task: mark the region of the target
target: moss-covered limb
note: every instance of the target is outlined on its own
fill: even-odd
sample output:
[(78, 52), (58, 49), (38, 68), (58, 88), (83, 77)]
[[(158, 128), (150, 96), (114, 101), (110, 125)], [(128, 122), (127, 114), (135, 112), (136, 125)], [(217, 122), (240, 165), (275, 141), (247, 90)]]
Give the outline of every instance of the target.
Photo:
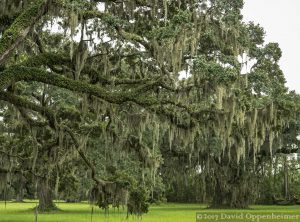
[[(138, 79), (122, 78), (110, 79), (105, 77), (95, 69), (91, 68), (87, 64), (80, 73), (88, 75), (92, 79), (92, 83), (100, 83), (103, 85), (130, 85), (147, 84), (154, 81), (157, 81), (157, 84), (167, 90), (175, 92), (177, 90), (169, 86), (161, 80), (157, 79), (143, 78), (145, 79)], [(51, 68), (51, 69), (55, 66), (66, 66), (72, 69), (74, 65), (68, 55), (60, 53), (45, 52), (35, 56), (33, 56), (24, 61), (20, 65), (30, 67), (34, 67), (47, 66)]]
[(101, 83), (106, 82), (107, 84), (124, 85), (131, 85), (142, 84), (146, 84), (154, 80), (148, 79), (128, 79), (130, 78), (126, 79), (114, 79), (116, 80), (106, 79), (102, 78), (102, 79)]
[[(148, 52), (141, 51), (138, 51), (134, 52), (121, 54), (117, 53), (119, 54), (112, 54), (110, 58), (108, 58), (112, 61), (115, 61), (119, 59), (120, 58), (137, 58), (141, 57), (147, 53)], [(87, 57), (87, 61), (89, 62), (96, 58), (106, 56), (108, 56), (112, 53), (97, 53), (92, 55), (91, 55)]]
[(82, 71), (81, 73), (84, 74), (89, 75), (92, 80), (91, 82), (95, 84), (96, 83), (100, 83), (103, 85), (130, 85), (145, 84), (151, 81), (153, 81), (154, 80), (149, 78), (139, 79), (122, 78), (110, 79), (105, 77), (95, 69), (91, 68), (86, 65)]
[(28, 114), (24, 108), (18, 107), (18, 109), (20, 113), (23, 118), (30, 126), (35, 127), (45, 127), (49, 124), (47, 122), (41, 121), (37, 121), (32, 119)]
[[(177, 123), (181, 122), (182, 116), (176, 116), (176, 112), (179, 112), (186, 113), (189, 117), (191, 121), (191, 124), (188, 124), (190, 129), (190, 127), (194, 127), (196, 124), (196, 122), (202, 121), (206, 121), (206, 117), (205, 119), (204, 116), (209, 116), (209, 117), (227, 114), (229, 113), (228, 111), (212, 109), (208, 108), (200, 108), (202, 107), (193, 108), (187, 104), (168, 99), (162, 99), (160, 102), (160, 107), (156, 108), (155, 106), (154, 109), (159, 110), (155, 112), (164, 114), (169, 117), (171, 117), (175, 120), (176, 118)], [(184, 128), (186, 127), (181, 126)]]
[(28, 124), (29, 126), (34, 127), (45, 127), (49, 124), (45, 121), (41, 121), (33, 120), (28, 114), (26, 110), (27, 109), (21, 108), (23, 107), (18, 107), (18, 109), (20, 113), (23, 118)]
[(48, 125), (48, 123), (46, 122), (41, 122), (34, 120), (28, 116), (27, 112), (23, 109), (26, 109), (34, 111), (39, 113), (46, 118), (49, 122), (50, 128), (51, 126), (54, 130), (56, 127), (56, 119), (61, 119), (66, 120), (66, 119), (74, 121), (75, 119), (76, 121), (80, 120), (81, 115), (79, 111), (66, 109), (62, 108), (56, 113), (55, 113), (50, 109), (46, 107), (41, 106), (35, 103), (29, 101), (16, 95), (6, 92), (0, 92), (0, 100), (8, 102), (11, 104), (15, 105), (19, 110), (24, 119), (32, 126), (41, 127)]
[(74, 65), (71, 60), (70, 57), (65, 54), (61, 53), (46, 52), (33, 56), (29, 57), (28, 59), (19, 64), (20, 65), (30, 67), (37, 67), (46, 66), (48, 67), (54, 72), (61, 74), (67, 70), (70, 69), (70, 70), (74, 69)]
[[(66, 66), (72, 69), (74, 65), (68, 55), (59, 53), (46, 52), (35, 56), (33, 56), (22, 62), (20, 65), (30, 67), (38, 67), (45, 66), (45, 65), (51, 68), (55, 66)], [(86, 65), (80, 73), (85, 74), (89, 76), (93, 79), (96, 75), (96, 81), (93, 81), (93, 83), (100, 83), (104, 85), (127, 85), (146, 84), (153, 80), (154, 79), (147, 78), (143, 79), (139, 79), (121, 78), (111, 79), (104, 77), (96, 70)], [(167, 87), (167, 85), (162, 82), (161, 83), (162, 87), (167, 89), (171, 89), (171, 87)]]
[(0, 100), (2, 100), (12, 104), (16, 106), (35, 111), (43, 115), (44, 116), (46, 116), (49, 121), (50, 125), (54, 126), (55, 124), (55, 118), (54, 113), (49, 110), (46, 108), (38, 105), (34, 103), (22, 98), (17, 96), (10, 93), (4, 92), (0, 92)]
[[(36, 67), (47, 66), (51, 68), (55, 66), (66, 66), (72, 69), (74, 65), (68, 55), (60, 53), (45, 52), (35, 56), (33, 56), (22, 62), (20, 65), (30, 67)], [(141, 84), (145, 84), (153, 80), (148, 78), (142, 79), (134, 79), (126, 78), (120, 79), (118, 78), (114, 79), (110, 79), (105, 77), (95, 69), (91, 68), (87, 64), (80, 73), (90, 76), (91, 79), (95, 78), (96, 75), (96, 81), (92, 82), (94, 83), (100, 83), (104, 85), (128, 85)], [(164, 87), (166, 87), (165, 84)]]
[[(189, 106), (170, 100), (162, 99), (164, 100), (159, 100), (155, 97), (147, 94), (148, 91), (155, 89), (159, 82), (153, 81), (142, 85), (133, 90), (125, 92), (109, 91), (99, 86), (93, 85), (80, 81), (76, 81), (57, 74), (50, 73), (42, 69), (25, 67), (21, 66), (15, 66), (7, 69), (0, 74), (0, 86), (2, 90), (9, 85), (13, 81), (17, 82), (22, 80), (27, 81), (35, 81), (44, 83), (52, 85), (71, 90), (77, 92), (84, 93), (95, 96), (104, 100), (111, 103), (117, 104), (121, 104), (125, 102), (133, 102), (144, 107), (167, 106), (171, 106), (183, 110), (191, 115), (195, 117), (208, 112), (208, 110), (204, 110), (196, 111), (192, 110)], [(163, 108), (163, 110), (168, 110)]]
[(81, 12), (83, 19), (85, 20), (97, 18), (102, 19), (108, 19), (106, 18), (113, 16), (108, 13), (98, 11), (94, 10), (88, 10), (90, 11), (85, 11)]
[(65, 65), (71, 67), (73, 65), (70, 58), (65, 54), (48, 52), (46, 53), (41, 53), (41, 54), (30, 57), (25, 61), (24, 61), (19, 65), (31, 67), (50, 66), (54, 66)]
[(11, 82), (24, 81), (35, 81), (44, 83), (56, 86), (70, 90), (76, 92), (84, 93), (95, 96), (104, 100), (111, 103), (117, 104), (121, 104), (125, 102), (133, 102), (142, 106), (149, 106), (154, 105), (159, 103), (155, 97), (151, 96), (143, 96), (139, 89), (128, 92), (119, 92), (109, 91), (99, 86), (91, 85), (91, 84), (66, 78), (66, 77), (48, 72), (42, 69), (36, 68), (32, 68), (20, 66), (13, 66), (0, 73), (0, 89), (4, 89), (8, 87)]
[(13, 81), (17, 82), (22, 80), (27, 81), (35, 81), (44, 83), (56, 86), (70, 90), (76, 92), (84, 93), (95, 96), (104, 100), (111, 103), (117, 104), (121, 104), (125, 102), (133, 102), (144, 107), (151, 107), (151, 110), (153, 110), (167, 116), (167, 117), (171, 117), (172, 110), (171, 112), (167, 106), (172, 106), (172, 109), (175, 113), (175, 109), (178, 108), (185, 111), (196, 119), (203, 114), (207, 113), (210, 110), (204, 110), (196, 111), (192, 110), (189, 106), (170, 100), (162, 99), (164, 100), (159, 100), (155, 97), (147, 94), (147, 91), (152, 90), (158, 83), (154, 81), (142, 85), (134, 90), (126, 92), (119, 92), (109, 91), (101, 87), (94, 85), (89, 84), (81, 81), (76, 81), (57, 74), (50, 73), (41, 69), (36, 68), (32, 68), (20, 66), (15, 66), (7, 69), (0, 74), (0, 86), (2, 90), (9, 85)]
[(49, 0), (37, 0), (30, 4), (27, 8), (27, 9), (16, 18), (12, 24), (4, 33), (1, 39), (0, 40), (0, 64), (3, 64), (12, 54), (14, 50), (24, 39), (28, 34), (34, 25), (46, 11)]
[(114, 183), (112, 182), (103, 180), (98, 178), (96, 174), (96, 170), (94, 166), (88, 159), (84, 152), (79, 148), (80, 146), (79, 141), (78, 143), (77, 137), (72, 131), (72, 130), (67, 127), (64, 127), (65, 131), (68, 133), (72, 140), (74, 144), (74, 145), (78, 152), (80, 156), (88, 167), (90, 168), (92, 175), (92, 179), (98, 184), (96, 185), (100, 185), (105, 186), (103, 185), (110, 183)]

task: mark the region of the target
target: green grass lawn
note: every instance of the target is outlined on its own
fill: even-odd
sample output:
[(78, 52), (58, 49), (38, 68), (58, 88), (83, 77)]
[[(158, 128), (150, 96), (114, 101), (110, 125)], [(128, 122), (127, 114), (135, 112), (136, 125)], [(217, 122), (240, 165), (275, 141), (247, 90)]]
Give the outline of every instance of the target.
[[(300, 206), (251, 206), (251, 209), (247, 210), (207, 210), (205, 205), (191, 204), (164, 204), (151, 206), (149, 213), (143, 216), (142, 221), (147, 222), (196, 222), (196, 214), (198, 211), (204, 218), (208, 215), (220, 215), (226, 213), (226, 215), (239, 215), (243, 214), (244, 219), (224, 219), (224, 215), (217, 220), (213, 218), (198, 221), (220, 221), (224, 222), (231, 221), (246, 221), (253, 222), (276, 221), (281, 222), (285, 221), (300, 222), (300, 218), (292, 220), (278, 219), (269, 219), (253, 220), (245, 217), (251, 215), (259, 216), (270, 215), (273, 213), (278, 215), (283, 214), (289, 214), (300, 215)], [(126, 210), (117, 210), (111, 209), (108, 215), (102, 210), (95, 208), (94, 209), (93, 217), (91, 214), (92, 209), (90, 205), (86, 203), (66, 204), (68, 203), (57, 203), (57, 206), (62, 210), (54, 213), (40, 214), (38, 216), (38, 222), (100, 222), (104, 221), (119, 222), (126, 221)], [(33, 202), (21, 203), (7, 203), (5, 207), (4, 202), (0, 202), (0, 222), (35, 222), (35, 216), (32, 209), (37, 205)], [(140, 218), (130, 217), (127, 221), (140, 221)]]

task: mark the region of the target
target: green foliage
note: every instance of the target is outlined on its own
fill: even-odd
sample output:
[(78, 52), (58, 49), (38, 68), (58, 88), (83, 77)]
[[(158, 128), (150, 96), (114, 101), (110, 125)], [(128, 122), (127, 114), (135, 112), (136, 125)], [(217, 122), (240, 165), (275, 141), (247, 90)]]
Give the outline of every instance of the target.
[(37, 0), (25, 10), (21, 15), (16, 18), (10, 27), (6, 30), (1, 38), (0, 43), (0, 50), (1, 60), (4, 58), (1, 56), (8, 54), (6, 51), (9, 50), (13, 50), (9, 48), (13, 45), (18, 41), (18, 39), (23, 37), (21, 33), (28, 32), (26, 29), (28, 30), (33, 23), (36, 18), (38, 18), (41, 13), (43, 13), (44, 9), (41, 9), (45, 6), (46, 2), (45, 0)]
[(200, 57), (195, 60), (194, 69), (195, 67), (195, 74), (194, 72), (195, 78), (200, 78), (200, 81), (205, 81), (209, 82), (212, 86), (221, 85), (229, 86), (231, 84), (237, 79), (237, 72), (234, 68), (228, 67), (224, 67), (216, 62), (212, 61), (208, 61), (203, 58), (204, 57)]
[(132, 215), (132, 214), (142, 216), (140, 215), (144, 214), (148, 212), (149, 205), (147, 202), (149, 193), (142, 187), (131, 188), (130, 196), (128, 201), (127, 208), (129, 214)]
[[(37, 192), (43, 201), (52, 203), (53, 190), (47, 188), (54, 186), (57, 195), (69, 200), (86, 199), (88, 189), (93, 203), (107, 210), (111, 204), (116, 207), (128, 205), (128, 213), (140, 215), (148, 211), (148, 202), (158, 202), (164, 199), (165, 189), (178, 200), (212, 201), (214, 206), (240, 207), (246, 208), (248, 203), (257, 199), (257, 193), (252, 192), (248, 181), (271, 185), (267, 179), (256, 180), (257, 167), (266, 166), (283, 144), (289, 152), (297, 145), (299, 100), (296, 94), (286, 92), (284, 75), (278, 63), (282, 53), (277, 43), (264, 44), (264, 30), (254, 23), (244, 24), (241, 13), (243, 1), (214, 0), (206, 1), (170, 1), (104, 1), (65, 0), (49, 1), (36, 0), (24, 5), (24, 12), (14, 11), (15, 17), (1, 28), (0, 51), (0, 88), (1, 110), (4, 146), (3, 165), (17, 171), (27, 169), (26, 178), (30, 184), (38, 183)], [(246, 75), (241, 75), (241, 70), (251, 60), (254, 64)], [(259, 193), (265, 193), (267, 200), (273, 192), (278, 192), (277, 188), (268, 193), (258, 188)], [(191, 194), (191, 188), (197, 189), (197, 198), (186, 198)], [(52, 24), (60, 28), (56, 33), (52, 29)], [(41, 177), (46, 179), (45, 185), (41, 183)], [(186, 79), (179, 78), (185, 71)], [(18, 148), (10, 153), (12, 145)], [(242, 56), (247, 61), (239, 61)], [(183, 192), (176, 197), (175, 192)], [(0, 25), (3, 18), (0, 14)]]

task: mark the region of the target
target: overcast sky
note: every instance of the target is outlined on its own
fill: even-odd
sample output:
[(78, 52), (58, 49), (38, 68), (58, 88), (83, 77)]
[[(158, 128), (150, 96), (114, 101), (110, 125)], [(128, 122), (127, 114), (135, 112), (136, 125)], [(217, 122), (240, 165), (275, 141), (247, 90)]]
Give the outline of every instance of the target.
[(244, 0), (245, 2), (243, 13), (244, 17), (244, 21), (253, 21), (260, 24), (266, 30), (266, 42), (278, 42), (283, 52), (283, 55), (280, 62), (281, 67), (286, 77), (287, 85), (291, 90), (295, 90), (300, 94), (300, 58), (299, 54), (300, 50), (300, 0)]

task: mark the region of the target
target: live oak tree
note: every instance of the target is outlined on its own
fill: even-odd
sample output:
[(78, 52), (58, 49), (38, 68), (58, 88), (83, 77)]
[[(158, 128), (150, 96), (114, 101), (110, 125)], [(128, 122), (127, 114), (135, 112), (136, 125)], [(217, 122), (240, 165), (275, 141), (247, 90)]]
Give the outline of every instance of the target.
[[(289, 123), (283, 130), (282, 135), (282, 139), (283, 143), (281, 149), (277, 150), (277, 153), (279, 153), (278, 161), (275, 161), (275, 167), (279, 168), (276, 172), (281, 171), (283, 175), (283, 179), (280, 185), (282, 188), (280, 196), (284, 199), (283, 203), (293, 203), (297, 202), (298, 195), (297, 184), (299, 184), (298, 177), (299, 179), (299, 156), (300, 142), (299, 144), (300, 126), (299, 118), (300, 112), (299, 99), (300, 99), (299, 95), (292, 91), (285, 98), (285, 106), (291, 113), (291, 117)], [(274, 179), (274, 185), (275, 183), (275, 177)]]
[[(97, 146), (89, 146), (92, 140), (100, 141), (119, 156), (129, 153), (142, 164), (135, 164), (144, 172), (148, 172), (153, 181), (152, 190), (161, 162), (161, 148), (168, 146), (170, 150), (175, 148), (185, 151), (190, 163), (195, 161), (205, 176), (213, 195), (212, 207), (248, 207), (248, 180), (252, 176), (258, 155), (262, 153), (272, 157), (277, 144), (281, 143), (279, 135), (289, 118), (281, 99), (286, 93), (284, 76), (278, 64), (282, 52), (276, 43), (264, 45), (264, 29), (252, 23), (244, 24), (241, 13), (243, 1), (216, 0), (135, 0), (131, 1), (71, 0), (48, 0), (2, 1), (0, 19), (1, 26), (0, 53), (0, 99), (17, 108), (28, 126), (35, 129), (41, 145), (53, 151), (50, 156), (43, 154), (44, 161), (57, 165), (61, 163), (55, 156), (66, 153), (72, 159), (74, 149), (90, 171), (95, 184), (90, 198), (101, 207), (106, 208), (111, 204), (127, 204), (129, 213), (141, 214), (147, 211), (146, 201), (149, 190), (139, 187), (133, 179), (116, 172), (106, 175), (95, 167), (96, 162), (90, 155), (97, 152)], [(250, 61), (254, 63), (247, 74), (241, 73)], [(36, 167), (43, 167), (41, 162)]]

